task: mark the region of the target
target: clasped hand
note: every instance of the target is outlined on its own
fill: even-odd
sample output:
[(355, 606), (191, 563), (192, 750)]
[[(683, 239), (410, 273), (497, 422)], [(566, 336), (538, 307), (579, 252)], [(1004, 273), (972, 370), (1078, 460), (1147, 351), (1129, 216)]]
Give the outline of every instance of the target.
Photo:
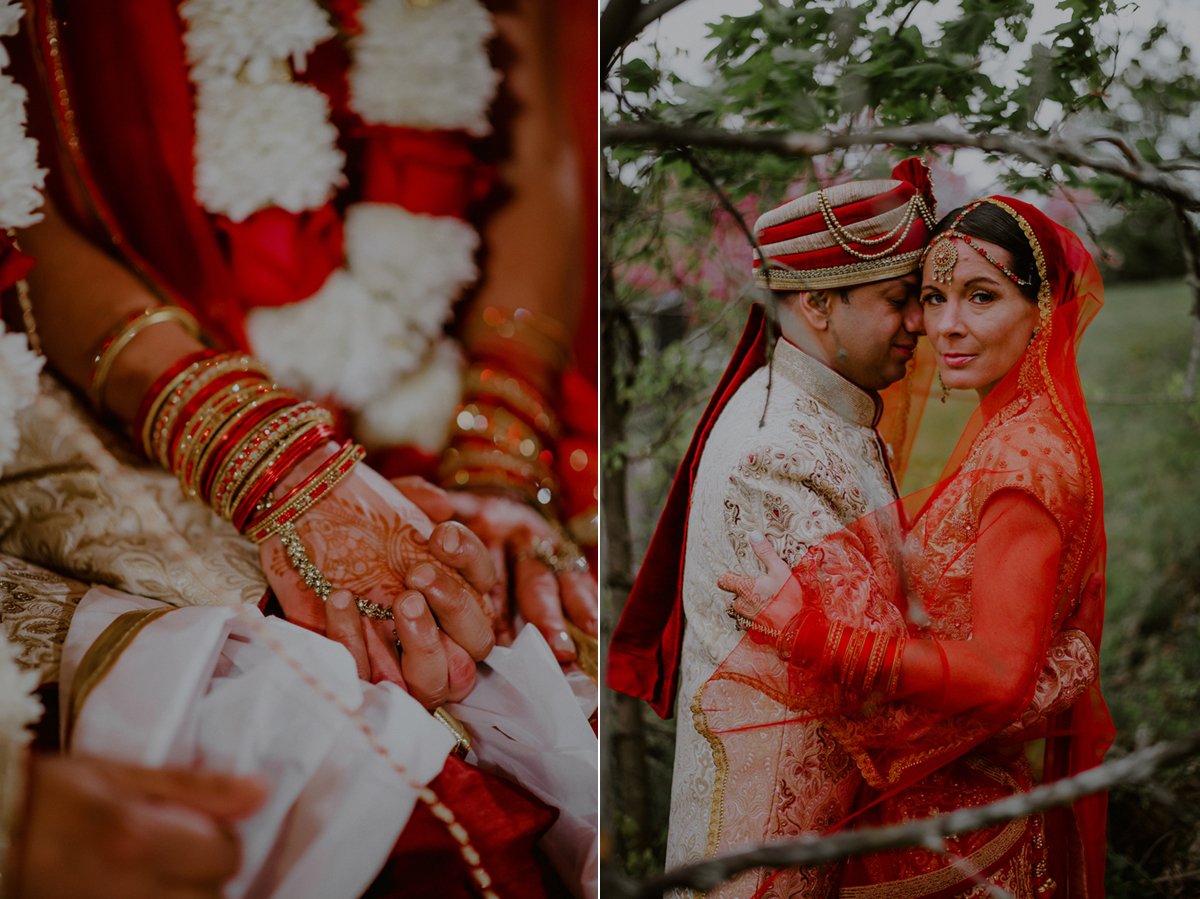
[[(324, 604), (289, 563), (277, 536), (262, 545), (262, 565), (289, 621), (325, 634), (348, 648), (363, 680), (396, 682), (429, 708), (464, 698), (474, 684), (475, 663), (488, 655), (495, 643), (490, 612), (483, 598), (496, 585), (495, 571), (484, 545), (461, 524), (442, 520), (435, 526), (423, 510), (370, 468), (360, 465), (329, 494), (297, 520), (295, 527), (312, 560), (335, 589)], [(361, 617), (354, 596), (393, 612), (394, 621)], [(302, 467), (294, 477), (305, 476)]]

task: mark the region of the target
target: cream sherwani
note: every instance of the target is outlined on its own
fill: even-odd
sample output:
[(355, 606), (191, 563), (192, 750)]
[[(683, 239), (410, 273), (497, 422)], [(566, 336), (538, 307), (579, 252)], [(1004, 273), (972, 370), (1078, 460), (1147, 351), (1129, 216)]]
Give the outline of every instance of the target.
[[(761, 740), (774, 741), (760, 765), (745, 765), (735, 773), (739, 795), (726, 795), (731, 758), (700, 703), (701, 690), (742, 636), (726, 613), (732, 597), (717, 587), (717, 579), (728, 570), (755, 576), (763, 571), (745, 535), (754, 529), (766, 534), (785, 561), (794, 566), (810, 546), (896, 498), (884, 445), (874, 429), (876, 399), (781, 338), (776, 347), (769, 398), (767, 368), (753, 374), (724, 408), (703, 450), (690, 505), (683, 582), (686, 626), (682, 649), (676, 756), (666, 863), (667, 869), (741, 846), (826, 827), (837, 821), (852, 799), (837, 793), (857, 788), (857, 771), (817, 722), (789, 728), (761, 728)], [(818, 872), (787, 872), (768, 887), (767, 895), (826, 896), (834, 887)], [(748, 897), (765, 881), (762, 874), (750, 872), (723, 885), (713, 896)], [(780, 709), (764, 697), (770, 708), (744, 710), (752, 726), (757, 714), (770, 721)], [(740, 804), (735, 815), (725, 812), (725, 802)]]

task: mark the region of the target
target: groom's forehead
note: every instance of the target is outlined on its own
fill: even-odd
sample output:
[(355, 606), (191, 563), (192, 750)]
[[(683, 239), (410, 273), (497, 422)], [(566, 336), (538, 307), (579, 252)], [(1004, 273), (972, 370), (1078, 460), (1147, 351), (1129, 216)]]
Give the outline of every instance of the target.
[(856, 296), (891, 301), (904, 301), (920, 294), (920, 274), (917, 269), (907, 274), (887, 279), (883, 279), (852, 286), (847, 289), (852, 299)]

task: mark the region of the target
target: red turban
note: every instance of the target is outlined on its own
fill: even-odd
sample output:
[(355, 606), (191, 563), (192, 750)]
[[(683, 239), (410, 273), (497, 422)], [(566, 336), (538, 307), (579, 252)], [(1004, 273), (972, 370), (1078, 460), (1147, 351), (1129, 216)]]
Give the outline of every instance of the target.
[(919, 268), (921, 256), (934, 222), (935, 203), (928, 168), (916, 158), (905, 161), (892, 170), (892, 179), (845, 182), (790, 201), (763, 214), (755, 224), (755, 235), (771, 265), (769, 282), (755, 253), (754, 275), (757, 285), (777, 290), (814, 290), (844, 287), (905, 275)]

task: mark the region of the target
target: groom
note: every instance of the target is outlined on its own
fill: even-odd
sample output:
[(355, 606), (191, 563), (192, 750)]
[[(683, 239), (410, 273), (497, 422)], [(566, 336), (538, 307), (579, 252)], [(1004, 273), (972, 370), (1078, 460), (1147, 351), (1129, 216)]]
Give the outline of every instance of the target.
[[(727, 570), (754, 576), (762, 571), (750, 544), (768, 538), (788, 565), (794, 565), (812, 545), (898, 497), (887, 446), (877, 430), (883, 406), (877, 392), (904, 378), (921, 332), (919, 267), (935, 205), (926, 168), (912, 159), (894, 169), (890, 180), (850, 182), (790, 201), (759, 218), (754, 231), (771, 266), (766, 272), (755, 262), (755, 282), (778, 292), (780, 330), (769, 372), (766, 363), (769, 334), (758, 306), (699, 425), (608, 651), (608, 681), (614, 689), (648, 700), (662, 717), (670, 716), (677, 691), (681, 699), (666, 867), (670, 868), (740, 846), (829, 827), (846, 816), (857, 788), (852, 764), (824, 748), (832, 745), (817, 721), (791, 728), (757, 728), (765, 752), (745, 757), (745, 739), (735, 748), (713, 727), (700, 700), (703, 687), (742, 637), (727, 614), (730, 598), (716, 583)], [(834, 890), (828, 870), (787, 871), (775, 886), (781, 895), (826, 896)], [(713, 896), (749, 896), (765, 884), (765, 873), (749, 872), (723, 885)], [(750, 709), (744, 732), (754, 734), (754, 711)]]

